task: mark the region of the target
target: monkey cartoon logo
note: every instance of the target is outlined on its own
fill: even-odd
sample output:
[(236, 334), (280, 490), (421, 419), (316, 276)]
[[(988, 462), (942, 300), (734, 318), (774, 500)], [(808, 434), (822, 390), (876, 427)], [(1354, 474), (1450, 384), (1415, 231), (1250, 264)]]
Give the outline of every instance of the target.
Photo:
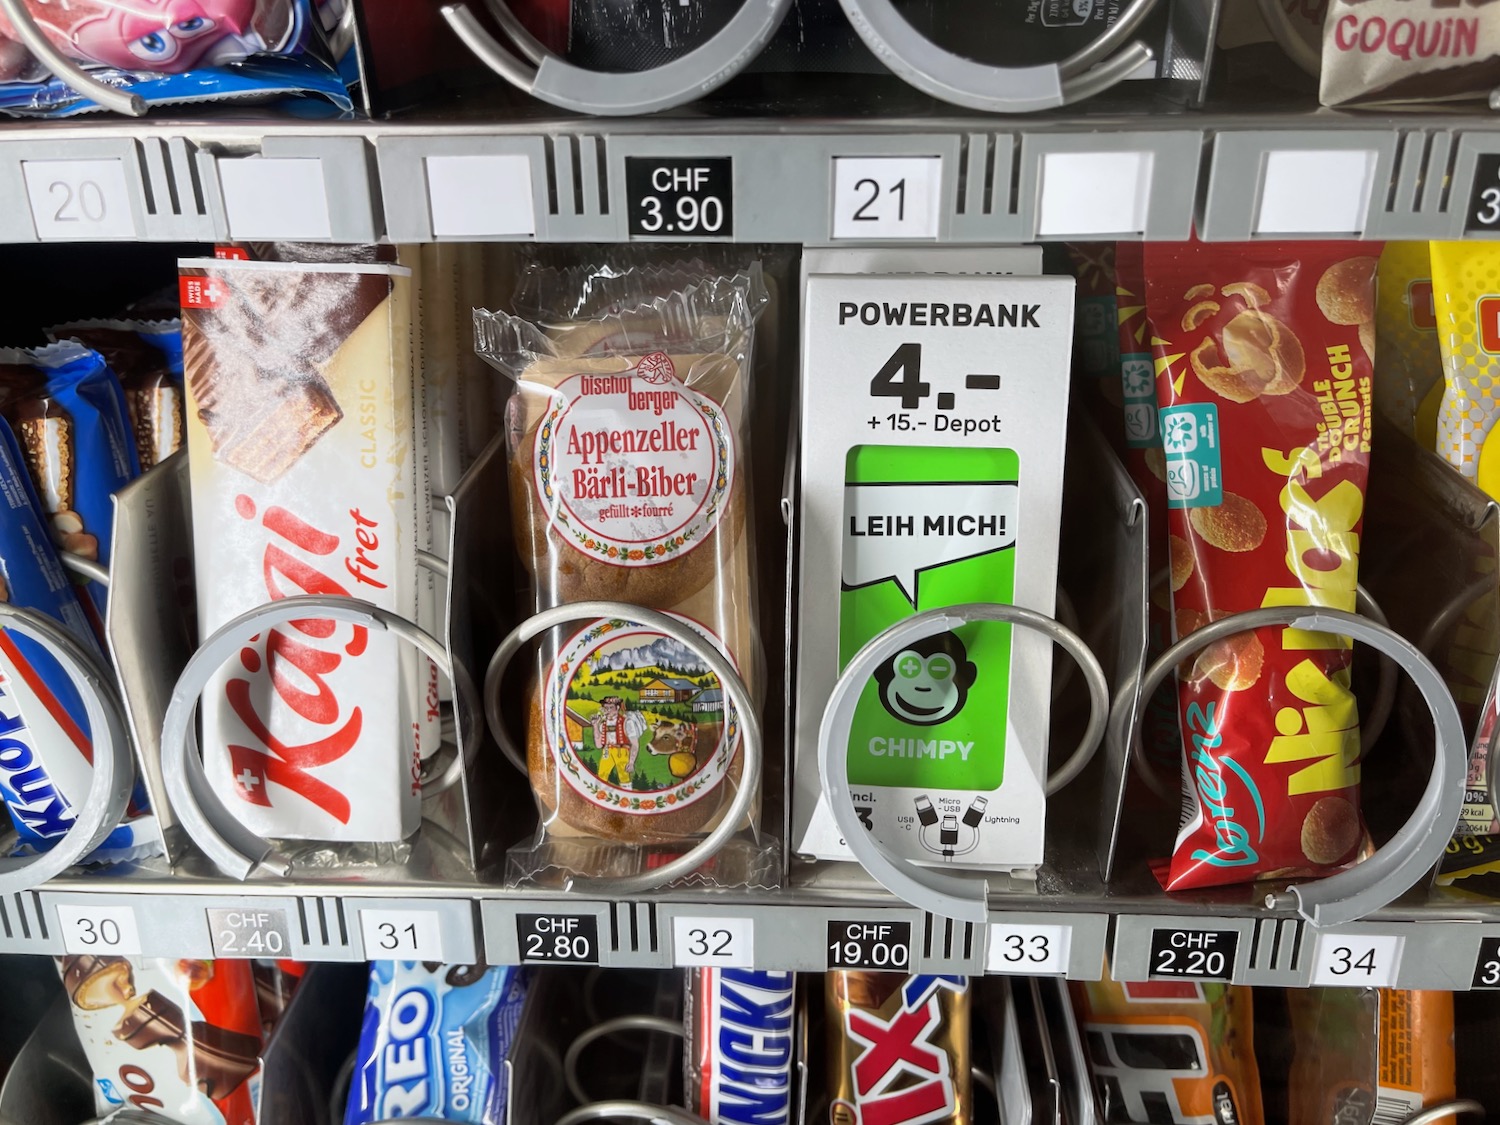
[(945, 632), (919, 642), (901, 651), (875, 671), (881, 701), (886, 711), (901, 721), (917, 726), (932, 726), (944, 722), (962, 710), (977, 675), (977, 666), (968, 659), (964, 644), (953, 632)]

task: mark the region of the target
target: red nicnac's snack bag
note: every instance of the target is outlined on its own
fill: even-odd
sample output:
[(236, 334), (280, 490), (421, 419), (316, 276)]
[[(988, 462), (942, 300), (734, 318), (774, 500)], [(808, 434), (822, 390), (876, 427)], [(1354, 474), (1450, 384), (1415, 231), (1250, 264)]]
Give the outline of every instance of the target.
[[(1360, 538), (1369, 460), (1376, 245), (1365, 243), (1257, 243), (1238, 245), (1148, 244), (1145, 267), (1167, 488), (1174, 636), (1180, 638), (1223, 616), (1264, 606), (1305, 604), (1354, 611)], [(1270, 876), (1329, 873), (1352, 860), (1364, 834), (1359, 807), (1359, 717), (1350, 686), (1351, 640), (1327, 634), (1270, 626), (1217, 641), (1178, 669), (1178, 700), (1185, 768), (1183, 816), (1166, 883), (1168, 890), (1247, 882)]]

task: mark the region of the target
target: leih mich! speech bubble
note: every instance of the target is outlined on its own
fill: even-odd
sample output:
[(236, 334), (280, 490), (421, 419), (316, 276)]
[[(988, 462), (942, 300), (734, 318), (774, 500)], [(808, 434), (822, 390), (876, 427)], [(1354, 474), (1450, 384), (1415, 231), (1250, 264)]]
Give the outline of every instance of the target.
[(918, 610), (921, 582), (938, 569), (1015, 545), (1017, 533), (1018, 489), (1016, 482), (926, 481), (919, 483), (867, 482), (846, 484), (843, 535), (843, 585), (847, 589), (894, 581), (914, 611)]

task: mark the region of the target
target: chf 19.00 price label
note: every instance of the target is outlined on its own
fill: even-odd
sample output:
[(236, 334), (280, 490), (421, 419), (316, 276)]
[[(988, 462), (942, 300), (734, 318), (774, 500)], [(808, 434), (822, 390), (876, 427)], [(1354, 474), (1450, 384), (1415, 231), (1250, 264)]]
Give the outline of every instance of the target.
[(1238, 931), (1223, 931), (1157, 928), (1152, 930), (1149, 967), (1149, 975), (1154, 978), (1171, 978), (1230, 981), (1234, 970), (1239, 938)]
[(628, 231), (630, 238), (728, 238), (733, 236), (733, 163), (731, 157), (679, 158), (629, 156), (625, 157)]
[(911, 922), (830, 921), (827, 925), (827, 965), (828, 969), (903, 970), (910, 968)]

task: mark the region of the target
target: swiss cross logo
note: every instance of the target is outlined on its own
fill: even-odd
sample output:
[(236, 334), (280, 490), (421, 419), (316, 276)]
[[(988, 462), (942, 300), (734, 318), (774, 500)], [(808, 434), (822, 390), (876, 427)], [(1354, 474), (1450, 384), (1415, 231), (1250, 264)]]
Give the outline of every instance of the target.
[(863, 1048), (853, 1064), (854, 1095), (861, 1125), (912, 1125), (949, 1118), (954, 1113), (956, 1097), (949, 1054), (935, 1039), (944, 1020), (938, 990), (961, 991), (968, 986), (965, 977), (924, 975), (910, 977), (901, 988), (902, 1005), (888, 1020), (855, 1008), (846, 1014), (846, 1033)]
[(221, 260), (249, 260), (249, 255), (242, 247), (230, 245), (219, 245), (214, 248), (214, 258)]
[(1430, 279), (1418, 279), (1411, 282), (1407, 289), (1407, 303), (1409, 320), (1412, 327), (1421, 331), (1432, 331), (1436, 329), (1436, 317), (1432, 283)]
[(197, 309), (205, 308), (214, 309), (222, 307), (227, 302), (229, 291), (221, 279), (213, 277), (184, 276), (180, 278), (179, 292), (181, 307)]
[(1487, 353), (1500, 354), (1500, 296), (1490, 295), (1479, 298), (1477, 303), (1476, 312), (1480, 348)]

